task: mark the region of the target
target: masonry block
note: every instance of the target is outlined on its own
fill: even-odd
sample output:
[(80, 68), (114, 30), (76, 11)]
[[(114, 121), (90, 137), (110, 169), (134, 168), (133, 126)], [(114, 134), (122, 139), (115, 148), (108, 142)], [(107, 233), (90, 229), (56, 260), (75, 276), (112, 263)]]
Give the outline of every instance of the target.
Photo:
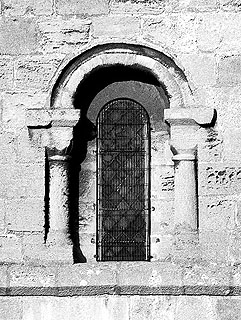
[[(236, 12), (227, 14), (222, 18), (222, 24), (221, 35), (222, 39), (220, 47), (221, 52), (227, 53), (227, 54), (235, 52), (240, 52), (241, 46), (240, 42), (241, 40), (241, 36), (239, 31), (241, 27), (241, 12)], [(240, 5), (241, 7), (241, 2)]]
[(219, 161), (222, 159), (223, 151), (223, 138), (218, 130), (211, 128), (203, 129), (205, 128), (200, 128), (198, 132), (199, 136), (198, 137), (198, 161), (201, 162), (212, 162)]
[[(7, 131), (15, 133), (15, 135), (19, 134), (20, 130), (25, 126), (25, 109), (23, 105), (24, 104), (18, 103), (18, 104), (12, 99), (6, 100), (4, 97), (3, 104), (2, 119), (2, 123)], [(13, 95), (10, 96), (13, 97)]]
[(187, 54), (179, 57), (185, 70), (186, 74), (189, 79), (189, 80), (193, 82), (195, 86), (210, 86), (215, 85), (217, 80), (216, 73), (216, 63), (214, 55), (210, 54)]
[(0, 85), (1, 89), (12, 89), (13, 85), (13, 65), (14, 67), (13, 60), (12, 60), (8, 58), (2, 58), (1, 56), (0, 61)]
[(167, 234), (172, 232), (173, 231), (174, 223), (174, 204), (173, 200), (153, 200), (151, 203), (151, 219), (152, 233), (155, 234)]
[(55, 57), (57, 56), (51, 56), (45, 55), (47, 56), (34, 56), (27, 58), (23, 58), (16, 61), (16, 71), (15, 84), (17, 89), (39, 89), (46, 90), (50, 88), (50, 82), (62, 60), (61, 56)]
[(237, 298), (230, 298), (222, 297), (224, 298), (219, 298), (216, 305), (217, 319), (220, 320), (239, 320), (241, 317), (241, 301), (239, 297)]
[(149, 319), (147, 320), (164, 319), (174, 319), (175, 307), (177, 298), (174, 296), (130, 296), (130, 320), (144, 320)]
[(98, 264), (96, 263), (80, 264), (70, 265), (64, 266), (60, 266), (58, 270), (57, 281), (58, 286), (61, 287), (79, 286), (84, 287), (88, 286), (97, 287), (101, 285), (104, 286), (108, 286), (112, 287), (117, 285), (116, 270), (117, 264), (105, 263)]
[(5, 0), (3, 1), (2, 12), (3, 12), (5, 16), (21, 16), (30, 14), (37, 15), (50, 15), (53, 13), (52, 6), (52, 1), (50, 0), (41, 0), (37, 2), (33, 0), (24, 0), (20, 2), (21, 1), (15, 0)]
[(178, 8), (178, 5), (179, 1), (177, 0), (158, 1), (158, 0), (125, 0), (115, 0), (110, 3), (110, 11), (116, 13), (122, 13), (123, 15), (123, 12), (128, 13), (132, 12), (133, 13), (144, 14), (142, 15), (149, 14), (159, 14), (165, 12), (171, 12)]
[(199, 195), (209, 195), (236, 194), (240, 192), (241, 188), (241, 168), (235, 163), (212, 163), (208, 164), (200, 164), (198, 169), (199, 175)]
[(109, 315), (111, 319), (120, 320), (129, 320), (129, 304), (130, 298), (126, 296), (123, 297), (119, 296), (109, 296), (107, 302), (107, 308), (109, 312)]
[(99, 17), (94, 19), (93, 22), (93, 36), (96, 37), (107, 37), (116, 38), (123, 37), (128, 38), (138, 34), (139, 33), (139, 29), (140, 23), (138, 18), (130, 16), (126, 17), (126, 16), (113, 15), (112, 17), (111, 15), (107, 17)]
[(241, 232), (240, 228), (236, 228), (238, 229), (234, 230), (230, 233), (229, 242), (229, 259), (232, 264), (239, 264), (241, 261)]
[(225, 10), (234, 11), (240, 11), (241, 9), (241, 1), (239, 0), (219, 0), (221, 8), (221, 9)]
[(0, 319), (3, 320), (10, 320), (8, 319), (15, 320), (22, 320), (22, 312), (23, 308), (22, 301), (21, 297), (10, 297), (12, 298), (6, 297), (0, 297), (0, 306), (1, 304), (0, 311)]
[(4, 230), (5, 226), (5, 201), (4, 199), (0, 199), (0, 230)]
[(230, 128), (232, 129), (227, 128), (223, 134), (224, 135), (223, 152), (223, 156), (225, 161), (235, 161), (239, 162), (240, 161), (241, 143), (240, 145), (241, 132), (241, 128)]
[(1, 263), (21, 263), (22, 261), (22, 239), (21, 237), (14, 234), (9, 234), (0, 237), (0, 259)]
[(71, 14), (86, 15), (90, 16), (93, 15), (107, 14), (109, 10), (108, 4), (108, 0), (93, 0), (89, 1), (87, 0), (83, 0), (79, 1), (75, 0), (67, 1), (69, 0), (57, 0), (56, 3), (56, 9), (58, 14), (65, 15)]
[(238, 84), (240, 80), (241, 74), (241, 56), (237, 55), (228, 55), (230, 56), (225, 56), (221, 57), (219, 62), (218, 65), (218, 84), (222, 86), (233, 86)]
[(199, 245), (200, 257), (201, 255), (203, 261), (217, 263), (228, 263), (229, 259), (229, 235), (227, 231), (220, 231), (214, 232), (213, 230), (209, 231), (204, 230), (206, 231), (200, 231), (199, 236)]
[[(22, 295), (26, 295), (26, 287), (54, 287), (56, 279), (56, 273), (57, 271), (55, 267), (34, 266), (18, 265), (12, 265), (14, 266), (9, 266), (8, 271), (9, 282), (9, 286), (13, 288), (14, 293), (14, 288), (18, 287), (22, 287)], [(40, 294), (41, 296), (41, 291)]]
[(200, 197), (199, 202), (199, 230), (212, 230), (217, 231), (221, 230), (223, 231), (227, 230), (231, 230), (235, 228), (235, 221), (236, 205), (235, 200), (225, 197), (215, 196), (211, 197), (207, 196), (208, 197)]
[(28, 163), (24, 164), (17, 164), (11, 174), (7, 188), (6, 198), (10, 199), (15, 198), (40, 197), (44, 198), (45, 188), (45, 178), (44, 163), (35, 163), (31, 164)]
[(170, 261), (172, 255), (173, 237), (172, 235), (168, 234), (163, 234), (165, 235), (160, 234), (156, 234), (154, 232), (152, 237), (151, 235), (151, 255), (152, 259), (151, 260), (152, 262), (157, 261), (161, 261), (165, 262)]
[(231, 283), (230, 278), (230, 269), (226, 264), (215, 263), (213, 262), (206, 264), (193, 264), (192, 266), (188, 266), (184, 267), (183, 278), (183, 284), (185, 287), (185, 292), (189, 294), (189, 289), (190, 287), (195, 290), (199, 290), (201, 292), (203, 287), (206, 291), (208, 287), (209, 295), (215, 295), (221, 290), (224, 295), (228, 293), (229, 287)]
[(184, 9), (192, 11), (197, 11), (195, 12), (202, 11), (213, 11), (218, 8), (218, 0), (193, 0), (187, 1), (183, 0), (185, 1), (180, 1), (179, 7), (181, 8), (179, 9)]
[(0, 45), (0, 53), (3, 54), (13, 55), (28, 54), (34, 53), (37, 49), (38, 43), (38, 33), (36, 23), (33, 19), (29, 18), (24, 20), (20, 19), (4, 19), (0, 20), (0, 28), (1, 32)]
[(45, 52), (65, 52), (76, 51), (76, 47), (78, 47), (88, 42), (90, 37), (90, 31), (91, 21), (84, 19), (71, 19), (65, 20), (58, 17), (58, 19), (50, 19), (39, 22), (39, 28), (42, 35), (41, 44), (42, 50)]
[(46, 255), (50, 255), (44, 243), (44, 239), (45, 235), (43, 230), (42, 232), (37, 232), (25, 233), (23, 234), (22, 243), (22, 247), (23, 259), (25, 264), (34, 265), (38, 266), (39, 265), (44, 265), (44, 260), (46, 259)]
[(68, 318), (74, 320), (80, 319), (91, 320), (97, 320), (108, 319), (109, 315), (109, 311), (106, 306), (107, 302), (106, 297), (86, 297), (80, 296), (82, 297), (33, 297), (25, 298), (23, 301), (23, 320), (31, 319), (38, 320), (44, 319), (59, 320), (66, 320), (66, 314)]
[(198, 24), (197, 32), (197, 36), (198, 46), (200, 50), (205, 51), (213, 51), (219, 48), (221, 40), (221, 30), (222, 24), (224, 20), (224, 16), (219, 14), (219, 15), (215, 12), (216, 13), (211, 13), (203, 14), (200, 18)]
[[(161, 44), (162, 46), (172, 48), (175, 52), (179, 53), (187, 53), (195, 51), (197, 48), (195, 28), (196, 30), (196, 16), (194, 13), (178, 14), (175, 13), (160, 17), (149, 17), (143, 19), (142, 30), (143, 37), (146, 39), (152, 39)], [(198, 62), (194, 62), (195, 56), (188, 59), (192, 59), (194, 64)]]
[(192, 296), (190, 297), (186, 296), (182, 296), (177, 299), (177, 301), (175, 313), (175, 320), (216, 320), (215, 305), (211, 297), (198, 297)]
[(24, 198), (8, 200), (6, 202), (6, 222), (8, 230), (23, 231), (42, 231), (44, 224), (44, 202), (42, 197), (40, 198)]
[(159, 199), (164, 196), (165, 197), (169, 197), (169, 198), (173, 196), (174, 186), (174, 166), (172, 165), (166, 165), (168, 166), (162, 165), (164, 166), (153, 166), (151, 172), (151, 179), (153, 187), (152, 186), (151, 195), (153, 200), (155, 199)]
[(146, 285), (147, 287), (158, 288), (162, 289), (168, 288), (174, 292), (182, 291), (181, 285), (182, 281), (181, 277), (181, 268), (177, 265), (166, 262), (155, 262), (151, 263), (147, 262), (140, 262), (135, 264), (126, 262), (122, 262), (118, 271), (118, 284), (123, 287), (123, 291), (125, 288), (125, 286), (138, 286), (143, 287), (141, 292), (144, 292)]

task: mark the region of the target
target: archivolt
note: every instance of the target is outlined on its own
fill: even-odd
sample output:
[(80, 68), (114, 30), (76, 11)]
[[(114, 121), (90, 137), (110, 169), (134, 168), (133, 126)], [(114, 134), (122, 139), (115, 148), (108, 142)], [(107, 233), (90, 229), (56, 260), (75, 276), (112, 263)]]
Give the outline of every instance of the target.
[(115, 44), (97, 45), (70, 61), (61, 73), (54, 86), (51, 97), (51, 108), (58, 108), (65, 109), (74, 108), (74, 98), (81, 82), (85, 80), (88, 76), (97, 70), (104, 67), (111, 67), (116, 65), (136, 68), (150, 73), (162, 86), (168, 95), (170, 102), (170, 108), (179, 108), (188, 107), (194, 104), (193, 96), (184, 73), (175, 63), (173, 60), (164, 54), (154, 49), (143, 46), (123, 44)]

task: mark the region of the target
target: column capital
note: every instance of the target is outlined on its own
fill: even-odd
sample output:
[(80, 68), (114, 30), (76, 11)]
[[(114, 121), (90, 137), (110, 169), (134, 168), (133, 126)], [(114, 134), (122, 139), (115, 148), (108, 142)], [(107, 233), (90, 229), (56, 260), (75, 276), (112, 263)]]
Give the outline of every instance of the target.
[(212, 108), (202, 108), (199, 107), (195, 108), (189, 108), (169, 109), (165, 109), (164, 112), (164, 119), (172, 126), (178, 125), (176, 126), (184, 125), (196, 125), (205, 126), (210, 125), (215, 121), (216, 115), (216, 110)]

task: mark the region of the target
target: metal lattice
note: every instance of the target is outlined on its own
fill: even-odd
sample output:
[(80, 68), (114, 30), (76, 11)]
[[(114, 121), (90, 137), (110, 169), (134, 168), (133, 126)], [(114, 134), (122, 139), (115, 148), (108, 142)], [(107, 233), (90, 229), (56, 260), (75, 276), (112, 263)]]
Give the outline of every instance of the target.
[(147, 112), (140, 104), (133, 100), (127, 99), (116, 99), (105, 105), (98, 116), (97, 123), (98, 130), (97, 159), (97, 195), (98, 199), (97, 206), (97, 260), (102, 261), (126, 261), (149, 260), (150, 243), (149, 239), (150, 235), (150, 192), (149, 188), (150, 170), (150, 159), (149, 144), (150, 133), (149, 118)]

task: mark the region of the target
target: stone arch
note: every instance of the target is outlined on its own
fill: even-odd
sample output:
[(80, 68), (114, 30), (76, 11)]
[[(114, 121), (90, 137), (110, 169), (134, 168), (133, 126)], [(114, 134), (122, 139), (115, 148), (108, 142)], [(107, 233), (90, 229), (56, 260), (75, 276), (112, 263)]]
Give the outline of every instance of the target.
[(152, 75), (163, 88), (167, 95), (170, 101), (170, 108), (174, 109), (188, 107), (194, 104), (194, 100), (192, 92), (188, 84), (185, 74), (170, 57), (156, 50), (142, 45), (141, 46), (130, 44), (117, 43), (113, 44), (106, 44), (93, 47), (72, 60), (67, 65), (62, 71), (55, 84), (51, 96), (50, 107), (54, 109), (74, 109), (74, 98), (81, 83), (85, 81), (91, 74), (101, 68), (117, 66), (127, 67), (145, 71), (147, 74)]
[[(48, 107), (41, 110), (29, 110), (28, 117), (28, 126), (30, 130), (45, 128), (44, 143), (47, 152), (49, 184), (47, 197), (49, 202), (49, 230), (46, 241), (49, 247), (56, 253), (54, 258), (70, 261), (74, 257), (74, 262), (85, 262), (86, 260), (80, 249), (78, 239), (71, 249), (68, 235), (71, 209), (73, 196), (70, 191), (72, 182), (70, 178), (71, 167), (69, 163), (75, 159), (74, 152), (74, 138), (76, 131), (81, 139), (75, 139), (82, 143), (81, 149), (86, 150), (87, 142), (93, 138), (94, 130), (91, 124), (82, 112), (81, 107), (75, 104), (76, 94), (83, 98), (86, 92), (81, 90), (81, 84), (85, 82), (100, 70), (117, 67), (132, 69), (132, 74), (138, 71), (155, 80), (164, 91), (169, 101), (170, 109), (165, 109), (164, 118), (171, 125), (171, 134), (172, 146), (176, 153), (172, 160), (177, 161), (178, 169), (175, 175), (175, 188), (174, 192), (175, 202), (175, 223), (179, 229), (183, 226), (185, 230), (196, 231), (198, 226), (196, 176), (195, 177), (196, 143), (195, 133), (200, 124), (207, 126), (213, 123), (213, 110), (198, 108), (184, 73), (172, 59), (163, 53), (143, 45), (115, 43), (98, 45), (84, 52), (69, 62), (63, 69), (53, 87)], [(75, 215), (72, 222), (76, 220)]]

